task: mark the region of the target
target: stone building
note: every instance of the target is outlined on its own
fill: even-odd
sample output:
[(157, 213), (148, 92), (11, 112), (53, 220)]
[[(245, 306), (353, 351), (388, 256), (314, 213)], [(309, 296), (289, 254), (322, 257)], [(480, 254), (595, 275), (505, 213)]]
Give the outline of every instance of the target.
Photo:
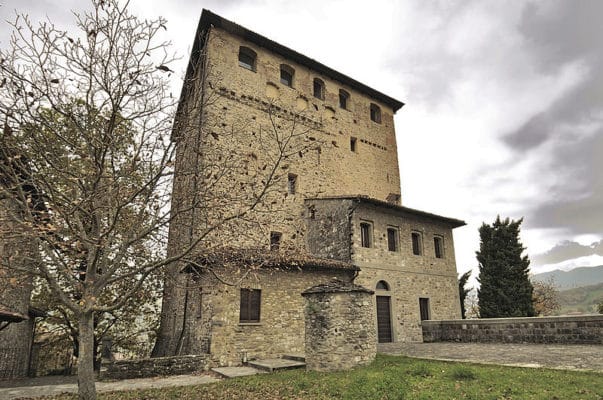
[(172, 265), (165, 282), (161, 326), (153, 355), (210, 353), (217, 364), (234, 364), (250, 359), (304, 351), (303, 290), (336, 279), (362, 285), (375, 292), (376, 319), (373, 324), (380, 342), (421, 341), (421, 319), (454, 319), (460, 316), (452, 230), (465, 222), (403, 207), (393, 116), (404, 104), (300, 53), (203, 9), (195, 39), (172, 136), (177, 145), (168, 256), (186, 252), (187, 258)]

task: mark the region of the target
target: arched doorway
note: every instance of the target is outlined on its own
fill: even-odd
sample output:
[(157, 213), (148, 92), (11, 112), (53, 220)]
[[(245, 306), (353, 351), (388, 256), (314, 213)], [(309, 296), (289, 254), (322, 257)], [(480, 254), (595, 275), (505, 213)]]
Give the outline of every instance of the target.
[(382, 280), (377, 283), (376, 288), (377, 295), (376, 296), (377, 331), (378, 337), (378, 343), (387, 343), (392, 342), (391, 306), (391, 296), (389, 293), (390, 288), (388, 283)]

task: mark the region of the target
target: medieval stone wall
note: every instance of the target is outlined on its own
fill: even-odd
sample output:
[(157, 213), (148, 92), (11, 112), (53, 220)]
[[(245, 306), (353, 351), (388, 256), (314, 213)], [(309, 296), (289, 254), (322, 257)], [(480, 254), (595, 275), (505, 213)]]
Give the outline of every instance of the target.
[(191, 374), (191, 373), (205, 370), (209, 367), (207, 355), (187, 355), (185, 356), (162, 357), (147, 359), (114, 361), (103, 364), (100, 375), (100, 380), (116, 380), (142, 378), (161, 376)]
[(580, 316), (513, 318), (478, 319), (431, 321), (425, 321), (422, 326), (423, 332), (423, 341), (428, 342), (450, 341), (455, 342), (490, 342), (513, 343), (550, 343), (573, 344), (603, 344), (603, 315), (587, 315)]
[(375, 310), (372, 297), (374, 292), (360, 286), (336, 282), (330, 282), (325, 285), (320, 285), (307, 290), (302, 294), (306, 300), (305, 311), (305, 361), (307, 370), (328, 371), (347, 370), (359, 365), (367, 364), (373, 361), (376, 355), (377, 337), (374, 327)]
[[(199, 317), (191, 334), (198, 336), (192, 340), (199, 343), (205, 338), (209, 338), (212, 360), (220, 365), (233, 365), (240, 364), (245, 356), (248, 360), (275, 357), (280, 357), (284, 354), (304, 353), (304, 301), (300, 293), (312, 286), (329, 281), (336, 278), (351, 282), (353, 271), (323, 271), (299, 270), (295, 267), (289, 270), (265, 270), (252, 272), (238, 285), (232, 287), (221, 283), (209, 272), (202, 276), (200, 282), (202, 289), (198, 291), (199, 297), (190, 302), (200, 304), (201, 309), (190, 311)], [(261, 289), (260, 321), (256, 323), (240, 323), (240, 296), (241, 288)], [(234, 272), (215, 271), (228, 279), (234, 280), (242, 275)]]

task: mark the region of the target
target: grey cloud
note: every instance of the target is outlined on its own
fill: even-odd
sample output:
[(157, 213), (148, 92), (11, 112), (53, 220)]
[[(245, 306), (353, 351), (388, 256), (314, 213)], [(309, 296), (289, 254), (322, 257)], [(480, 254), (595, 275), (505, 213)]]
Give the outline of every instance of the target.
[[(581, 1), (577, 2), (535, 2), (525, 8), (520, 26), (520, 30), (541, 74), (557, 76), (566, 65), (581, 64), (586, 72), (581, 81), (547, 109), (534, 116), (521, 126), (503, 137), (503, 142), (511, 149), (517, 152), (517, 158), (535, 156), (543, 162), (532, 173), (535, 179), (547, 175), (557, 176), (558, 184), (546, 193), (541, 193), (535, 204), (527, 206), (526, 225), (535, 228), (565, 228), (569, 234), (603, 234), (603, 148), (603, 49), (599, 42), (603, 34), (603, 24), (599, 21), (603, 11), (603, 1)], [(548, 153), (544, 152), (546, 142)]]
[(531, 264), (533, 265), (540, 266), (548, 264), (553, 264), (580, 257), (594, 255), (603, 255), (603, 239), (588, 246), (572, 241), (564, 241), (559, 243), (545, 253), (535, 255), (531, 257)]

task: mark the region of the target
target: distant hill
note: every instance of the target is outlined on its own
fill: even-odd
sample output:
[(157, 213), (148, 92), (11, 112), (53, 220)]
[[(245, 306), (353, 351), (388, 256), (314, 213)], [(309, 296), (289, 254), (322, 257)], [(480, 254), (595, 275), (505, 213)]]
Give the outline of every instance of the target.
[(560, 315), (582, 313), (595, 313), (596, 311), (595, 307), (603, 298), (603, 283), (599, 283), (599, 284), (586, 286), (562, 291), (559, 292), (559, 301), (561, 309), (556, 313)]
[(592, 267), (581, 267), (573, 269), (569, 271), (556, 270), (548, 272), (537, 274), (532, 277), (533, 280), (538, 281), (547, 281), (552, 278), (559, 290), (563, 290), (568, 289), (603, 283), (603, 264), (602, 266)]

